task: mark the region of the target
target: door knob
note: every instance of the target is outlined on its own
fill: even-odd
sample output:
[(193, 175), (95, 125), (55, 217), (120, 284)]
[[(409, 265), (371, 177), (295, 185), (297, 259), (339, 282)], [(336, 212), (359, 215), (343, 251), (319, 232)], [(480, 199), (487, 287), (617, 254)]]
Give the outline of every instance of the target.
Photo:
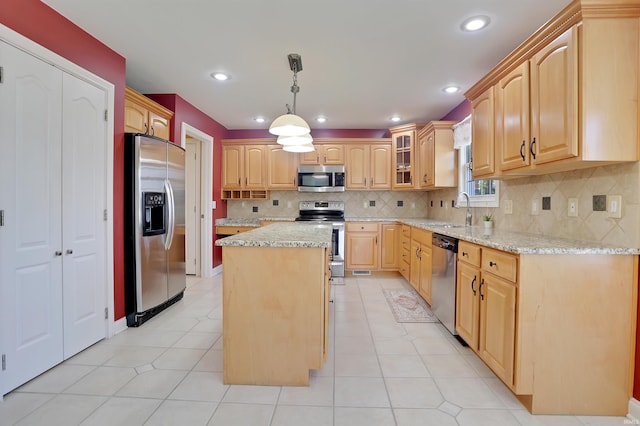
[(61, 256), (62, 254), (62, 252), (60, 251), (55, 251), (54, 255), (57, 256)]
[(66, 252), (67, 256), (68, 255), (73, 253), (73, 250), (71, 249), (67, 249)]

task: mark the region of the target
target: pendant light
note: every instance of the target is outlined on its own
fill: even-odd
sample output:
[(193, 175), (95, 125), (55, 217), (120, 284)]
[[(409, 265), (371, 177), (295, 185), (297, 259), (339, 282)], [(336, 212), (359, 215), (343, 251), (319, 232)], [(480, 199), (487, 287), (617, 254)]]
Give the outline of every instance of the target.
[(310, 134), (307, 134), (299, 136), (278, 136), (277, 141), (278, 144), (287, 146), (296, 145), (304, 145), (311, 144), (313, 140)]
[(298, 153), (311, 152), (315, 150), (314, 146), (310, 143), (309, 144), (293, 145), (284, 145), (282, 149), (285, 151), (290, 152)]
[(294, 145), (311, 144), (312, 140), (310, 133), (310, 128), (306, 121), (296, 114), (296, 96), (300, 89), (297, 83), (297, 73), (302, 70), (301, 56), (298, 54), (289, 54), (288, 57), (290, 67), (293, 72), (293, 85), (290, 87), (293, 94), (293, 109), (286, 103), (287, 113), (276, 118), (272, 123), (269, 129), (269, 133), (279, 136), (278, 143), (285, 145), (286, 139), (283, 138), (281, 143), (281, 137), (297, 137), (304, 136), (309, 138), (306, 141), (290, 139), (288, 145)]

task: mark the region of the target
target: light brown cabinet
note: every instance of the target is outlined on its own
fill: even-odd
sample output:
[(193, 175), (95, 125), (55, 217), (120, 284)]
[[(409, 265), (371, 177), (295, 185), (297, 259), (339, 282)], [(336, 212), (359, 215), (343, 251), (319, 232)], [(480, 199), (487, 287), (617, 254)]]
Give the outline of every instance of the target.
[(226, 144), (223, 143), (222, 150), (222, 198), (227, 199), (264, 198), (268, 198), (268, 193), (266, 189), (267, 163), (267, 145), (248, 145), (232, 143)]
[(431, 304), (431, 288), (432, 256), (432, 232), (414, 227), (411, 228), (411, 247), (410, 276), (409, 281), (413, 288), (424, 298), (427, 303)]
[(425, 124), (406, 124), (408, 125), (397, 126), (390, 129), (393, 149), (393, 168), (392, 187), (395, 189), (414, 189), (416, 185), (414, 174), (417, 163), (416, 156), (416, 145), (417, 131), (422, 128)]
[(216, 235), (233, 235), (249, 231), (256, 229), (256, 227), (248, 226), (221, 226), (216, 226)]
[(125, 128), (125, 132), (143, 133), (161, 138), (166, 140), (170, 140), (170, 121), (173, 115), (171, 111), (136, 91), (126, 86), (125, 91), (125, 116), (124, 120)]
[(302, 165), (345, 165), (344, 145), (338, 144), (328, 144), (314, 143), (314, 151), (299, 154), (299, 163)]
[(418, 147), (418, 161), (419, 177), (417, 185), (419, 189), (431, 189), (453, 187), (457, 187), (457, 156), (453, 144), (453, 131), (452, 126), (457, 122), (451, 121), (435, 121), (429, 123), (417, 132)]
[(297, 175), (298, 157), (290, 152), (284, 151), (282, 145), (268, 145), (267, 148), (267, 188), (271, 190), (293, 190), (297, 189)]
[[(639, 52), (640, 48), (638, 10), (625, 9), (615, 2), (596, 0), (588, 3), (574, 1), (524, 42), (465, 94), (472, 101), (473, 117), (473, 173), (475, 178), (539, 174), (638, 160), (639, 107), (637, 103), (640, 74)], [(495, 111), (491, 112), (491, 95), (495, 90)]]
[(380, 225), (381, 241), (380, 270), (388, 270), (397, 271), (399, 267), (400, 257), (400, 247), (401, 225), (394, 223), (384, 223)]
[(345, 229), (345, 268), (348, 270), (377, 270), (379, 266), (379, 258), (380, 254), (379, 243), (379, 228), (378, 223), (364, 222), (347, 222)]
[(410, 281), (411, 267), (411, 228), (409, 225), (401, 224), (400, 246), (399, 250), (400, 256), (399, 267), (399, 271), (406, 281)]
[(635, 293), (638, 277), (637, 256), (623, 255), (513, 254), (467, 242), (459, 241), (456, 298), (456, 331), (533, 414), (624, 415), (631, 392), (634, 350), (635, 316), (637, 300)]
[(391, 189), (391, 159), (392, 153), (391, 144), (348, 144), (345, 146), (346, 156), (346, 189)]

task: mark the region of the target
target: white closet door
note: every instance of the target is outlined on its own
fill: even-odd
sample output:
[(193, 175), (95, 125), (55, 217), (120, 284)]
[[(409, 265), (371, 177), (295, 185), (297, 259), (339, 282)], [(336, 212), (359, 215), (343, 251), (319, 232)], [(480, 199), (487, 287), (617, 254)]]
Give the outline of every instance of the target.
[(105, 242), (106, 238), (106, 224), (103, 214), (106, 205), (105, 192), (106, 125), (104, 113), (106, 109), (106, 92), (82, 80), (65, 73), (63, 79), (63, 96), (62, 101), (63, 115), (62, 188), (63, 272), (64, 339), (64, 359), (68, 358), (103, 338), (106, 330), (105, 310), (106, 304)]
[(63, 360), (62, 298), (61, 183), (61, 103), (62, 71), (0, 41), (0, 63), (3, 67), (3, 82), (0, 87), (0, 210), (4, 210), (4, 225), (0, 227), (0, 313), (2, 352), (6, 357), (6, 370), (0, 372), (0, 386), (3, 394), (27, 381)]

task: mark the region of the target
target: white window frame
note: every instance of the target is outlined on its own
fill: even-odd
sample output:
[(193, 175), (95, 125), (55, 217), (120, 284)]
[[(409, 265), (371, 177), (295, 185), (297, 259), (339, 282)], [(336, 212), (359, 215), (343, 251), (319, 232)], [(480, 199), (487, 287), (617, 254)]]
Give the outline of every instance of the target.
[[(486, 179), (495, 183), (495, 194), (487, 195), (475, 195), (468, 190), (467, 183), (467, 176), (472, 174), (470, 168), (472, 164), (471, 153), (470, 116), (463, 120), (458, 124), (454, 126), (454, 136), (460, 143), (456, 143), (455, 146), (458, 152), (458, 189), (460, 193), (465, 192), (469, 195), (469, 200), (472, 207), (499, 207), (500, 189), (499, 181), (491, 179)], [(458, 205), (462, 207), (467, 207), (466, 197), (459, 196), (458, 201)], [(460, 134), (456, 133), (460, 130)]]

